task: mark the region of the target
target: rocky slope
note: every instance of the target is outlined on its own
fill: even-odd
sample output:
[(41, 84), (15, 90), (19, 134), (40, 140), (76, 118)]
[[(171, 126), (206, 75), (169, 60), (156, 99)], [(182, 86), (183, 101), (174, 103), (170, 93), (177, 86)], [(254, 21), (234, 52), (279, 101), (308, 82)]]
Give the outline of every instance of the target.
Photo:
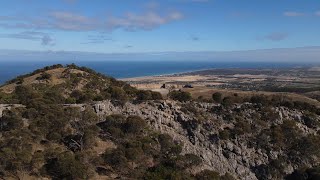
[[(190, 112), (183, 112), (181, 103), (171, 100), (158, 102), (148, 102), (137, 104), (127, 103), (124, 107), (115, 106), (109, 101), (104, 101), (96, 103), (92, 105), (72, 105), (84, 108), (93, 108), (102, 120), (107, 116), (112, 114), (133, 115), (137, 115), (142, 117), (147, 120), (151, 128), (157, 131), (168, 134), (175, 140), (183, 143), (183, 153), (187, 154), (189, 153), (197, 155), (203, 160), (203, 164), (193, 171), (199, 171), (204, 169), (208, 169), (216, 171), (222, 174), (229, 173), (239, 179), (256, 179), (261, 178), (260, 172), (255, 171), (254, 169), (263, 165), (267, 165), (273, 160), (285, 155), (283, 150), (269, 150), (261, 148), (253, 147), (250, 142), (249, 133), (258, 134), (263, 128), (267, 128), (273, 125), (281, 125), (285, 120), (294, 122), (301, 132), (302, 136), (312, 134), (316, 134), (320, 127), (314, 128), (306, 127), (303, 117), (304, 112), (299, 110), (294, 110), (284, 107), (271, 108), (269, 113), (272, 113), (274, 119), (269, 119), (265, 120), (264, 127), (258, 127), (252, 128), (252, 132), (245, 132), (245, 135), (234, 138), (226, 139), (222, 139), (219, 135), (223, 129), (234, 128), (235, 123), (226, 118), (226, 115), (231, 115), (240, 111), (243, 116), (243, 120), (248, 121), (249, 126), (255, 126), (254, 124), (257, 119), (253, 119), (252, 116), (263, 115), (264, 111), (261, 111), (262, 106), (248, 103), (235, 105), (227, 110), (228, 114), (217, 112), (213, 110), (221, 108), (221, 104), (195, 102), (189, 104), (201, 112), (201, 116), (207, 117), (201, 120), (197, 119), (194, 113)], [(278, 178), (283, 178), (284, 175), (293, 173), (296, 168), (303, 165), (284, 161), (284, 167), (280, 170)], [(273, 179), (278, 177), (274, 174), (266, 174), (265, 179)], [(319, 115), (314, 121), (320, 121)], [(317, 164), (320, 159), (317, 158), (314, 163)], [(312, 162), (307, 161), (304, 165)]]

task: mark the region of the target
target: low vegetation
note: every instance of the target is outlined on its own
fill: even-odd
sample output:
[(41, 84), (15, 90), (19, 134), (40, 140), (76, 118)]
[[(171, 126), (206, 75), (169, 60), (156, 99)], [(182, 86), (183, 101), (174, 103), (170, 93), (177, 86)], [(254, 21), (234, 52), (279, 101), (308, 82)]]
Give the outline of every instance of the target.
[(171, 99), (176, 100), (182, 102), (184, 102), (192, 100), (192, 97), (190, 93), (182, 91), (171, 91), (168, 95)]

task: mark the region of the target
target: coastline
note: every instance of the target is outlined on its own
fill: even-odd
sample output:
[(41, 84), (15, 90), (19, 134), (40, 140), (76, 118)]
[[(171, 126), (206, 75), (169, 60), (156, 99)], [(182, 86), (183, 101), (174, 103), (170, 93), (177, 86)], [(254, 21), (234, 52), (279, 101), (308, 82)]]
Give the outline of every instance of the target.
[(278, 69), (283, 70), (288, 69), (303, 68), (316, 69), (316, 71), (320, 71), (320, 65), (318, 66), (306, 66), (300, 67), (302, 66), (290, 67), (279, 67), (275, 68), (275, 67), (262, 68), (256, 67), (258, 68), (250, 67), (233, 67), (219, 68), (221, 67), (215, 68), (206, 68), (194, 70), (183, 71), (172, 73), (166, 73), (155, 75), (137, 76), (130, 77), (124, 78), (115, 78), (122, 81), (125, 81), (133, 79), (142, 79), (156, 77), (167, 77), (184, 76), (189, 75), (187, 74), (192, 73), (193, 75), (198, 72), (200, 73), (203, 71), (225, 70), (280, 70)]
[(141, 76), (132, 77), (124, 78), (115, 78), (118, 80), (125, 81), (131, 79), (137, 79), (141, 78), (141, 79), (145, 78), (158, 77), (165, 77), (180, 76), (186, 73), (192, 73), (200, 71), (212, 70), (211, 68), (209, 69), (204, 69), (192, 71), (187, 71), (172, 73), (166, 73), (158, 75)]

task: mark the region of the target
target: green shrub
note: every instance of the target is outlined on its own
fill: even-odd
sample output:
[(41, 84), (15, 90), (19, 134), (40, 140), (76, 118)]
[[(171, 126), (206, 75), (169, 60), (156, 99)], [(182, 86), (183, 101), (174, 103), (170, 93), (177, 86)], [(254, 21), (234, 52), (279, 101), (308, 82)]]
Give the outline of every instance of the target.
[(194, 167), (200, 165), (202, 162), (201, 158), (193, 154), (187, 154), (183, 156), (180, 156), (180, 157), (176, 159), (177, 168), (181, 169), (185, 169)]
[(151, 93), (152, 97), (152, 100), (162, 100), (163, 98), (161, 94), (162, 93), (152, 91)]
[(176, 100), (182, 102), (184, 102), (192, 100), (192, 97), (190, 93), (189, 92), (179, 91), (173, 91), (168, 94), (168, 95), (171, 99)]
[(241, 135), (253, 133), (252, 132), (251, 126), (246, 120), (242, 119), (237, 119), (237, 121), (234, 126), (234, 129), (232, 129), (232, 133), (235, 135), (239, 135), (237, 136)]
[(41, 98), (41, 94), (35, 91), (34, 90), (31, 86), (17, 86), (15, 89), (14, 94), (15, 98), (19, 100), (21, 104), (28, 105), (31, 99), (32, 100), (37, 98)]
[(226, 175), (221, 176), (221, 180), (235, 180), (235, 178), (231, 175), (228, 173), (224, 174)]
[(63, 104), (65, 102), (65, 98), (62, 96), (62, 92), (60, 92), (56, 89), (53, 88), (47, 91), (43, 94), (43, 99), (49, 100), (51, 103), (52, 104)]
[(44, 166), (48, 174), (49, 174), (53, 177), (55, 177), (61, 179), (88, 179), (90, 176), (90, 174), (87, 166), (86, 166), (77, 159), (76, 159), (75, 155), (71, 152), (66, 151), (58, 155), (56, 158), (48, 159), (46, 164)]
[(103, 155), (104, 160), (106, 163), (110, 165), (114, 168), (119, 170), (124, 169), (126, 169), (128, 165), (128, 161), (126, 157), (125, 156), (125, 152), (121, 151), (123, 150), (116, 149), (112, 149), (114, 150), (107, 150)]
[(122, 88), (114, 86), (115, 87), (110, 87), (108, 90), (109, 94), (110, 92), (111, 98), (115, 102), (119, 103), (119, 105), (124, 105), (129, 99), (129, 98), (126, 93)]
[(139, 90), (137, 93), (137, 100), (141, 101), (152, 100), (160, 100), (162, 99), (162, 95), (158, 92), (148, 91), (143, 90)]
[(36, 80), (47, 80), (51, 79), (52, 75), (45, 72), (40, 75), (42, 76), (37, 77)]
[(139, 92), (138, 90), (137, 96), (137, 100), (143, 101), (147, 100), (151, 100), (152, 98), (152, 96), (151, 91), (147, 91), (141, 90)]
[(223, 130), (219, 132), (219, 138), (223, 140), (227, 140), (230, 139), (231, 134), (230, 136), (230, 130), (226, 128), (226, 129)]
[(204, 170), (202, 171), (196, 175), (196, 179), (199, 180), (219, 180), (221, 179), (219, 173), (218, 173), (214, 171), (206, 170)]
[(138, 116), (129, 116), (126, 121), (126, 122), (123, 126), (123, 128), (124, 132), (129, 133), (139, 133), (146, 128), (147, 124), (146, 124), (145, 120), (144, 120)]
[(182, 146), (173, 142), (172, 137), (166, 134), (160, 134), (158, 138), (161, 146), (161, 151), (165, 157), (174, 157), (181, 153), (182, 149)]
[(267, 97), (263, 95), (254, 95), (256, 96), (252, 96), (250, 100), (251, 103), (254, 103), (259, 104), (257, 103), (265, 105), (269, 104), (269, 101)]
[(68, 104), (76, 104), (77, 99), (76, 101), (76, 99), (72, 97), (68, 97), (67, 99), (66, 97), (65, 103)]
[(320, 123), (317, 119), (316, 121), (316, 115), (311, 113), (307, 114), (303, 116), (302, 117), (303, 120), (305, 125), (310, 128), (315, 128), (319, 127)]
[(221, 104), (226, 107), (229, 107), (234, 104), (234, 99), (231, 97), (227, 97), (223, 98), (223, 99)]
[(1, 117), (0, 118), (0, 132), (3, 131), (8, 131), (16, 129), (19, 129), (23, 127), (23, 122), (22, 117), (15, 112), (11, 111), (6, 111), (2, 114), (5, 114)]
[(310, 168), (303, 168), (296, 170), (291, 174), (288, 175), (284, 178), (287, 180), (296, 180), (305, 179), (312, 180), (316, 180), (320, 179), (320, 167), (318, 166)]
[(213, 94), (212, 97), (212, 98), (215, 102), (220, 103), (222, 102), (222, 94), (223, 93), (217, 92)]

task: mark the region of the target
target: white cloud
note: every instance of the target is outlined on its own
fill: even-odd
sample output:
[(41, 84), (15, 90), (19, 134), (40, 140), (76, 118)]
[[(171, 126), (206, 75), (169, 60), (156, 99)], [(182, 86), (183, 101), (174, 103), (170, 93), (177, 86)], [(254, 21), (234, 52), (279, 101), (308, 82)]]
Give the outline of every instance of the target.
[(77, 0), (62, 0), (65, 2), (72, 4), (76, 3)]
[(86, 42), (82, 43), (83, 44), (102, 44), (106, 42), (106, 41), (110, 41), (111, 42), (115, 41), (114, 39), (110, 37), (103, 34), (99, 34), (97, 35), (89, 35), (87, 38)]
[(286, 39), (288, 37), (288, 33), (280, 32), (273, 32), (275, 33), (271, 33), (265, 36), (266, 39), (274, 41), (280, 41)]
[(71, 21), (83, 23), (86, 23), (90, 21), (90, 19), (86, 17), (81, 15), (75, 14), (68, 12), (61, 12), (58, 11), (50, 13), (50, 15), (58, 20), (65, 21)]
[(201, 39), (197, 36), (193, 35), (189, 38), (193, 41), (199, 41)]
[(157, 27), (179, 20), (183, 18), (183, 13), (176, 11), (167, 12), (163, 13), (159, 13), (155, 10), (150, 10), (144, 13), (127, 13), (122, 16), (92, 17), (80, 14), (70, 12), (60, 11), (55, 11), (50, 13), (46, 16), (40, 16), (31, 18), (23, 17), (6, 16), (0, 17), (0, 27), (6, 28), (29, 29), (50, 29), (72, 31), (108, 31), (118, 29), (123, 29), (131, 31), (134, 30), (150, 30)]
[(189, 1), (196, 2), (209, 2), (209, 0), (191, 0)]
[(283, 15), (289, 17), (295, 17), (304, 16), (305, 14), (300, 12), (290, 11), (286, 11), (288, 12), (284, 12)]
[(206, 3), (212, 1), (210, 0), (178, 0), (181, 2), (185, 2), (186, 3), (190, 2), (199, 3)]
[(133, 31), (131, 30), (136, 30), (140, 29), (149, 30), (168, 23), (179, 20), (183, 18), (183, 15), (179, 12), (173, 12), (169, 13), (166, 15), (161, 15), (157, 13), (151, 11), (144, 14), (127, 13), (125, 16), (121, 17), (110, 17), (107, 22), (107, 25), (109, 29), (123, 28), (123, 29)]
[(94, 18), (93, 18), (78, 14), (69, 12), (60, 12), (56, 11), (49, 14), (49, 19), (46, 20), (49, 27), (53, 29), (81, 31), (92, 30), (99, 28), (100, 25), (98, 21)]
[(128, 59), (133, 61), (138, 60), (146, 60), (150, 61), (155, 60), (169, 61), (176, 60), (180, 60), (184, 62), (187, 59), (197, 60), (202, 61), (207, 60), (219, 62), (223, 61), (224, 62), (302, 62), (304, 63), (311, 62), (319, 64), (320, 50), (319, 45), (314, 47), (289, 48), (269, 49), (240, 51), (223, 51), (225, 52), (214, 51), (192, 52), (193, 51), (179, 52), (161, 52), (139, 53), (97, 53), (87, 52), (65, 51), (30, 51), (8, 50), (0, 50), (0, 54), (5, 57), (4, 59), (12, 61), (24, 59), (26, 61), (30, 60), (35, 61), (53, 61), (71, 59), (77, 58), (78, 61), (88, 61), (88, 59), (95, 61), (107, 60), (118, 61), (128, 61)]
[(31, 31), (24, 31), (24, 32), (8, 34), (0, 34), (0, 38), (6, 38), (21, 39), (34, 41), (38, 41), (42, 43), (41, 44), (45, 46), (48, 45), (54, 45), (54, 41), (52, 37), (49, 34), (41, 32)]
[(145, 4), (145, 6), (146, 8), (151, 9), (156, 9), (161, 5), (159, 3), (155, 1), (152, 1)]
[(280, 41), (284, 40), (288, 38), (289, 34), (285, 32), (274, 32), (270, 33), (266, 35), (258, 37), (257, 40), (265, 40), (276, 41)]
[(53, 40), (49, 35), (46, 34), (42, 36), (41, 40), (41, 44), (45, 46), (48, 45), (54, 45)]

